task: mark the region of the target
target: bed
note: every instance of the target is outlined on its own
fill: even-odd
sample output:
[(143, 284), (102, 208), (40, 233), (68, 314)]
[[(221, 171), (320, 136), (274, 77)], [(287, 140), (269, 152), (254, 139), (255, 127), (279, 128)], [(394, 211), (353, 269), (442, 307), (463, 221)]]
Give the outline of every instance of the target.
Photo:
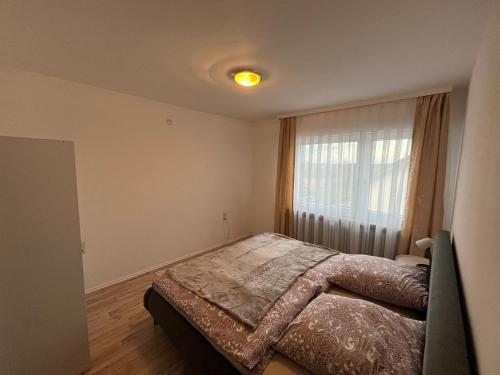
[[(442, 231), (437, 233), (434, 247), (430, 278), (429, 300), (426, 314), (419, 316), (409, 316), (414, 319), (426, 319), (425, 342), (422, 369), (422, 374), (470, 374), (469, 362), (460, 303), (455, 262), (448, 232)], [(168, 336), (188, 356), (196, 355), (196, 361), (191, 362), (202, 373), (230, 374), (250, 373), (247, 368), (230, 356), (191, 324), (188, 319), (178, 307), (159, 293), (153, 288), (149, 288), (144, 295), (144, 305), (153, 318), (155, 323), (160, 325)], [(305, 369), (277, 352), (263, 370), (265, 375), (294, 374), (310, 374)], [(330, 294), (360, 298), (351, 292), (341, 288), (336, 287), (328, 290)], [(404, 309), (397, 313), (405, 314)]]

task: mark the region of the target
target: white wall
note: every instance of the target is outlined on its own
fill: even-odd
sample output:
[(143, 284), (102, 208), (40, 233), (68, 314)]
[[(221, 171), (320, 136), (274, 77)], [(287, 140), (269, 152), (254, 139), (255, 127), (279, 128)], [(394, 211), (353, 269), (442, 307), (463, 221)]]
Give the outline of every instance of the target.
[[(229, 213), (232, 239), (251, 232), (250, 213), (252, 190), (252, 129), (249, 124), (241, 121), (194, 111), (141, 98), (5, 67), (0, 67), (0, 135), (71, 140), (75, 142), (78, 188), (82, 238), (86, 245), (86, 252), (84, 256), (85, 286), (89, 289), (136, 272), (223, 242), (225, 233), (221, 217), (223, 209)], [(166, 126), (166, 117), (173, 119), (173, 126)]]
[(500, 217), (500, 3), (496, 2), (484, 35), (470, 84), (466, 121), (458, 180), (453, 227), (454, 239), (464, 291), (467, 310), (469, 315), (479, 370), (482, 375), (498, 374), (500, 366), (500, 255), (499, 251)]
[(444, 207), (443, 228), (450, 231), (453, 215), (453, 211), (456, 186), (460, 153), (465, 122), (465, 116), (467, 101), (467, 96), (468, 92), (467, 88), (457, 88), (452, 91), (450, 101), (450, 120), (448, 138), (446, 173), (444, 196)]
[(254, 123), (253, 132), (253, 158), (254, 172), (253, 176), (252, 221), (252, 229), (254, 233), (271, 232), (274, 230), (274, 214), (278, 152), (279, 134), (279, 121), (276, 120)]

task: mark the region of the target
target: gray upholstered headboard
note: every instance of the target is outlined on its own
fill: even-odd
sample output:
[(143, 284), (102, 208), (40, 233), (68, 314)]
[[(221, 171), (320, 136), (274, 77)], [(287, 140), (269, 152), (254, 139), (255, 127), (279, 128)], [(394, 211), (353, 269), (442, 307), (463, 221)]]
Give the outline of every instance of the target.
[(430, 290), (427, 317), (425, 347), (424, 352), (423, 375), (458, 375), (471, 373), (469, 357), (467, 350), (466, 339), (458, 286), (458, 277), (456, 273), (456, 267), (449, 231), (441, 231), (437, 233), (433, 249), (430, 279)]

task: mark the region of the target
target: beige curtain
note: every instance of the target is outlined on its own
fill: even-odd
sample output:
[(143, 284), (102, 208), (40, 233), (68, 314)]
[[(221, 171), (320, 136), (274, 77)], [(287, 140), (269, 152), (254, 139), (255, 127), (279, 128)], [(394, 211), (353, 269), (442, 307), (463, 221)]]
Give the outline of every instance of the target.
[(422, 256), (424, 252), (416, 247), (415, 241), (427, 237), (431, 237), (438, 230), (442, 228), (443, 214), (443, 198), (444, 190), (447, 146), (449, 119), (449, 92), (417, 98), (417, 102), (412, 140), (411, 160), (410, 164), (408, 196), (400, 242), (400, 253), (409, 253)]
[(280, 129), (277, 174), (274, 231), (289, 236), (293, 236), (293, 193), (294, 179), (295, 157), (296, 121), (296, 117), (285, 118), (280, 120)]

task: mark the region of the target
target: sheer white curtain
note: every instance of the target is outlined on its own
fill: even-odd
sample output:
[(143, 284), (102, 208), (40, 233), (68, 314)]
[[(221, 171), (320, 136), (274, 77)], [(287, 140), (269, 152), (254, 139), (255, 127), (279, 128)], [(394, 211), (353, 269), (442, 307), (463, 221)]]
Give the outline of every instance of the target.
[(404, 211), (406, 197), (412, 133), (416, 100), (412, 99), (297, 117), (296, 152), (294, 190), (294, 208), (296, 212), (295, 236), (300, 239), (333, 247), (345, 252), (369, 254), (393, 258), (396, 253)]

